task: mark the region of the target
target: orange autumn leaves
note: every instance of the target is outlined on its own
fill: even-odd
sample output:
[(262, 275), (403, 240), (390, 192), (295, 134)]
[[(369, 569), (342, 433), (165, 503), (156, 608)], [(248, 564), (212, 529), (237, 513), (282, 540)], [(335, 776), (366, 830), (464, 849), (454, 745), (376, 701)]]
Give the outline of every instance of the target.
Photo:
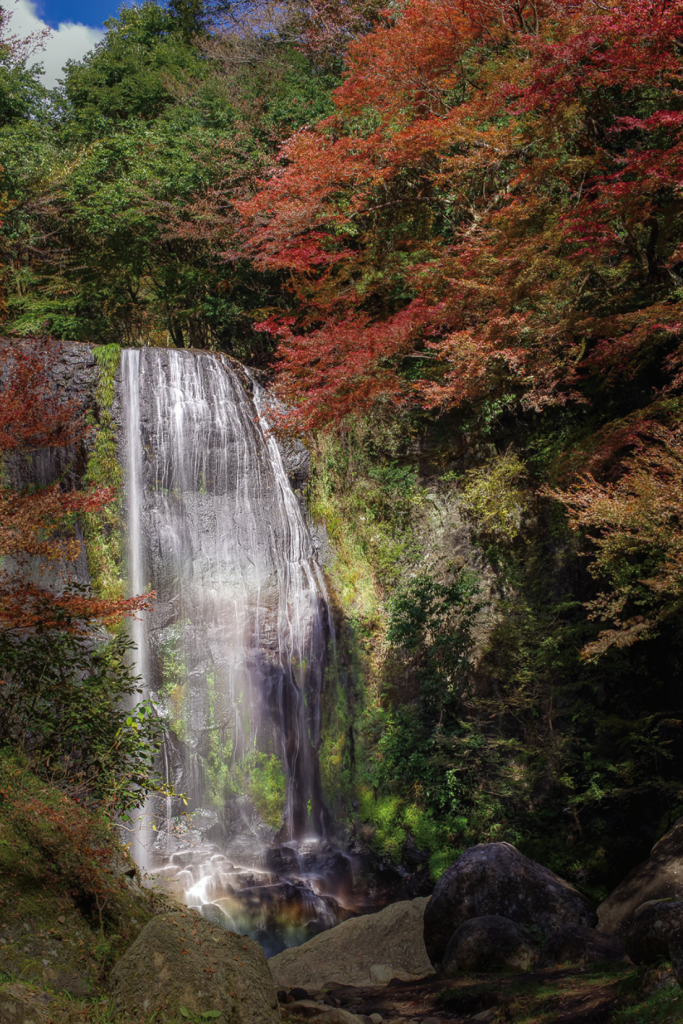
[[(50, 382), (49, 367), (59, 344), (45, 341), (27, 341), (3, 347), (0, 377), (0, 456), (4, 466), (0, 489), (0, 628), (11, 630), (47, 629), (56, 628), (80, 633), (90, 621), (112, 622), (146, 604), (143, 598), (112, 601), (100, 600), (82, 589), (70, 586), (73, 564), (80, 552), (80, 543), (74, 532), (77, 516), (97, 510), (114, 499), (114, 493), (105, 488), (72, 489), (57, 481), (41, 486), (20, 486), (21, 465), (51, 450), (74, 451), (88, 433), (83, 412), (75, 402), (65, 400)], [(50, 572), (51, 586), (40, 577)], [(51, 585), (58, 578), (58, 586)]]

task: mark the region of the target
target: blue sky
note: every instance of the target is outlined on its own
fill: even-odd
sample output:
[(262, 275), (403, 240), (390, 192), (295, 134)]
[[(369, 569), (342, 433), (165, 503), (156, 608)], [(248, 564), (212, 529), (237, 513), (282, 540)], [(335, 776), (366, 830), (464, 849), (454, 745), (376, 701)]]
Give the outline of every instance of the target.
[(105, 19), (116, 13), (119, 4), (113, 0), (71, 0), (40, 0), (36, 4), (36, 12), (52, 29), (57, 29), (60, 23), (77, 23), (100, 28)]

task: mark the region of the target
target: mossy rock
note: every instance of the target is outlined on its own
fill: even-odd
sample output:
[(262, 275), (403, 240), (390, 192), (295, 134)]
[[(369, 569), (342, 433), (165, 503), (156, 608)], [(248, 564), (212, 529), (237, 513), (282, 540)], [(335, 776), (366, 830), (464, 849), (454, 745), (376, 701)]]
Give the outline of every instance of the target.
[(16, 982), (0, 985), (0, 1024), (45, 1024), (48, 1017), (48, 1007), (51, 1001), (50, 997), (46, 993), (38, 991), (26, 984)]
[(160, 1019), (176, 1019), (178, 1014), (200, 1015), (216, 1012), (215, 1024), (279, 1024), (280, 1016), (274, 985), (263, 950), (252, 939), (212, 926), (195, 911), (188, 910), (153, 917), (113, 969), (111, 977), (111, 992), (118, 1010), (160, 1014)]

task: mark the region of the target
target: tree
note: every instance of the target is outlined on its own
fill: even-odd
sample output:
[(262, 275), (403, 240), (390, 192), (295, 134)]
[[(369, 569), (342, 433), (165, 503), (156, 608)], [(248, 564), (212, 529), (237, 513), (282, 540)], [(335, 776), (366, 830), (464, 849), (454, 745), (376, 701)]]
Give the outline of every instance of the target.
[(49, 30), (22, 39), (11, 32), (11, 12), (0, 5), (0, 130), (8, 125), (41, 115), (46, 92), (39, 79), (42, 68), (39, 63), (29, 63), (36, 50), (40, 49)]
[(431, 409), (472, 408), (494, 399), (532, 410), (584, 399), (584, 379), (631, 372), (666, 351), (680, 334), (679, 289), (681, 211), (676, 195), (683, 162), (682, 115), (676, 108), (682, 70), (677, 45), (683, 17), (682, 5), (636, 0), (600, 8), (588, 0), (576, 4), (456, 3), (412, 0), (394, 20), (349, 45), (345, 80), (335, 94), (336, 115), (295, 135), (282, 149), (280, 165), (252, 199), (237, 204), (243, 219), (243, 247), (258, 268), (287, 272), (296, 300), (288, 319), (263, 325), (280, 334), (281, 394), (296, 407), (289, 419), (298, 428), (335, 423), (353, 408), (366, 409), (382, 395)]
[(683, 435), (680, 428), (671, 430), (654, 422), (640, 424), (633, 452), (625, 458), (618, 479), (601, 483), (589, 472), (567, 490), (546, 488), (546, 493), (562, 502), (567, 510), (570, 527), (588, 537), (591, 555), (590, 573), (606, 587), (588, 605), (592, 619), (611, 623), (596, 639), (585, 645), (583, 655), (595, 660), (612, 647), (628, 647), (638, 640), (652, 637), (663, 620), (680, 611), (683, 601)]
[[(83, 635), (92, 623), (110, 623), (147, 606), (147, 596), (111, 601), (97, 599), (70, 584), (70, 569), (81, 548), (74, 531), (75, 518), (114, 500), (113, 492), (105, 488), (76, 489), (53, 479), (44, 484), (29, 482), (25, 471), (27, 458), (52, 451), (67, 453), (88, 437), (83, 410), (73, 401), (66, 401), (56, 393), (49, 376), (50, 361), (54, 358), (56, 344), (46, 339), (6, 345), (0, 389), (0, 452), (5, 466), (0, 491), (0, 628), (17, 634), (54, 629)], [(60, 581), (56, 587), (35, 582), (36, 575), (52, 566), (59, 569)]]
[(201, 55), (184, 36), (185, 19), (152, 0), (146, 0), (141, 5), (122, 7), (117, 16), (107, 20), (105, 37), (81, 62), (67, 61), (62, 91), (63, 115), (68, 134), (81, 143), (102, 137), (125, 124), (142, 121), (148, 123), (157, 118), (162, 111), (176, 101), (171, 83), (177, 79), (186, 79), (202, 75), (204, 68)]
[(139, 806), (147, 792), (167, 790), (154, 765), (163, 741), (163, 725), (150, 701), (140, 700), (141, 686), (130, 663), (131, 642), (120, 636), (88, 643), (69, 632), (69, 616), (64, 613), (62, 628), (27, 636), (0, 629), (0, 743), (29, 758), (33, 769), (85, 803), (93, 803), (117, 817)]

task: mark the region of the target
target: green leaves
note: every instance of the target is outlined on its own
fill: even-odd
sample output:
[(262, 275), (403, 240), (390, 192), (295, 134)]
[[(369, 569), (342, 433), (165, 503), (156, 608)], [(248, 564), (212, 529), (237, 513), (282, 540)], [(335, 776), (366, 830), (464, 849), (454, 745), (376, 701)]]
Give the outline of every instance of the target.
[(163, 728), (151, 701), (138, 701), (129, 713), (122, 709), (139, 698), (139, 680), (127, 663), (133, 644), (121, 636), (97, 647), (77, 637), (55, 632), (45, 635), (25, 636), (19, 639), (8, 633), (0, 633), (0, 675), (5, 681), (0, 690), (0, 740), (27, 752), (38, 771), (44, 771), (80, 799), (107, 807), (110, 813), (129, 819), (128, 812), (141, 804), (149, 791), (165, 791), (165, 784), (154, 766), (163, 738)]

